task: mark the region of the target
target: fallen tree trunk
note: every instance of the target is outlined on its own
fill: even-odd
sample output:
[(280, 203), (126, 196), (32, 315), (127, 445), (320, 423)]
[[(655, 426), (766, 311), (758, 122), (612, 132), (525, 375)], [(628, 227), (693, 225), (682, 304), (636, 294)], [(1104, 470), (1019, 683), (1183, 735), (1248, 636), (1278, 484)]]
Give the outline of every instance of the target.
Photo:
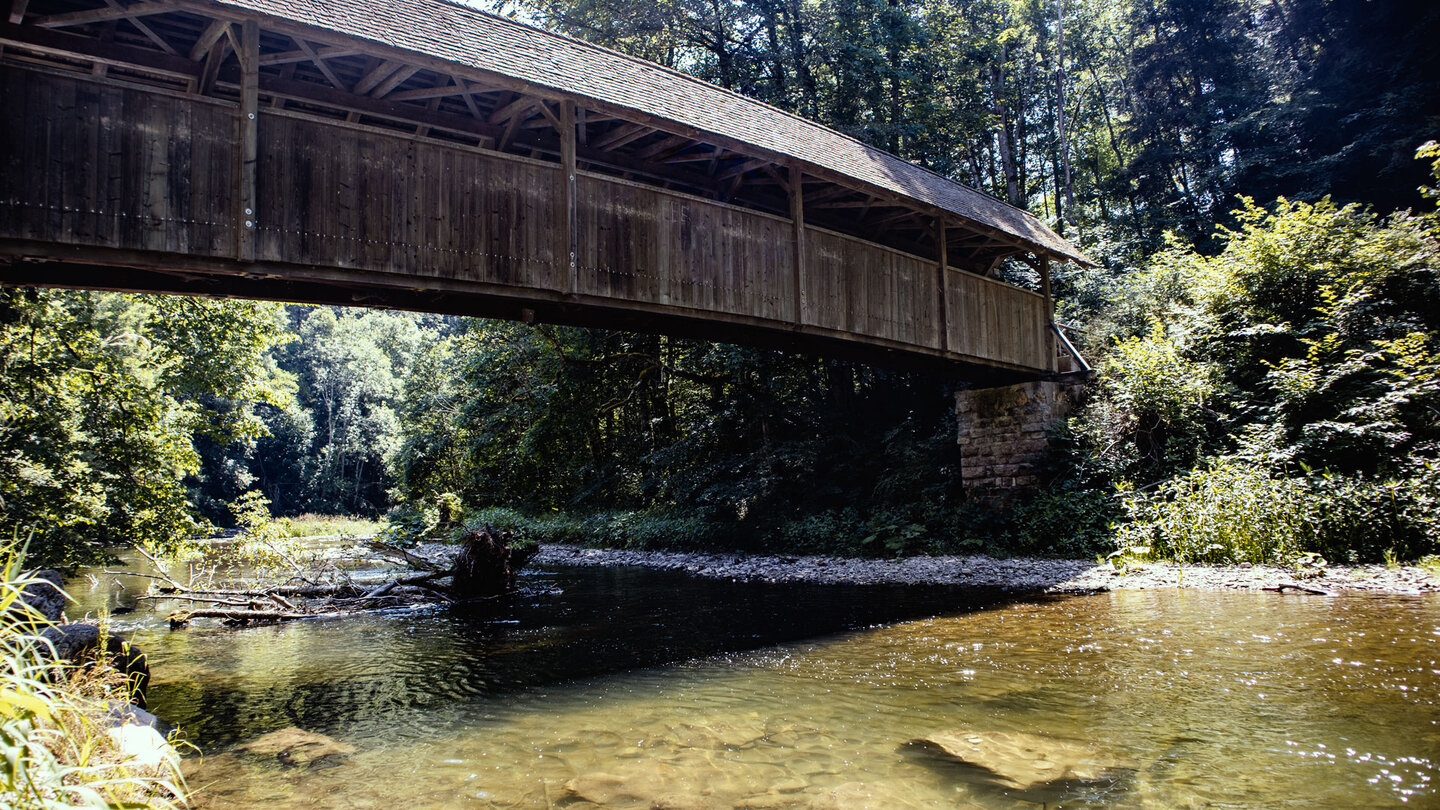
[(421, 569), (420, 573), (376, 583), (359, 584), (349, 582), (330, 584), (278, 585), (265, 588), (189, 588), (168, 577), (158, 577), (152, 593), (140, 599), (178, 599), (205, 607), (175, 611), (170, 618), (171, 628), (185, 627), (193, 618), (219, 618), (230, 624), (284, 621), (430, 602), (468, 602), (497, 599), (515, 590), (518, 572), (538, 551), (536, 546), (511, 547), (515, 534), (487, 526), (467, 534), (451, 566), (445, 568), (428, 559), (386, 543), (370, 542), (368, 548)]

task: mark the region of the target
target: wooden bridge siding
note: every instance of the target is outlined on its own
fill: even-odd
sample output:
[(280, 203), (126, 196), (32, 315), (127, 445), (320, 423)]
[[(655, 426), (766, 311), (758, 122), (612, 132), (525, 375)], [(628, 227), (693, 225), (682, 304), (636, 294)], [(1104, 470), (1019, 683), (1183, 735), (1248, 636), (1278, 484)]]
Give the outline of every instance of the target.
[(565, 282), (555, 257), (555, 203), (559, 173), (557, 167), (504, 158), (270, 112), (260, 112), (258, 187), (259, 225), (257, 259), (379, 271), (560, 291)]
[(236, 222), (233, 193), (235, 119), (232, 106), (106, 85), (36, 72), (8, 69), (0, 72), (0, 115), (12, 125), (0, 127), (0, 170), (7, 186), (0, 190), (0, 235), (91, 246), (133, 248), (211, 256), (233, 253)]
[(936, 263), (868, 242), (817, 228), (807, 227), (807, 265), (802, 284), (806, 294), (806, 324), (932, 348), (941, 348), (938, 323), (938, 285), (936, 279)]
[(585, 173), (577, 178), (577, 259), (579, 266), (579, 293), (779, 321), (791, 321), (793, 251), (788, 220)]
[[(500, 156), (262, 108), (259, 117), (257, 260), (449, 279), (564, 294), (569, 280), (558, 227), (559, 167), (515, 156)], [(236, 117), (235, 104), (7, 66), (0, 78), (0, 237), (233, 259), (239, 218), (235, 201)], [(578, 292), (644, 310), (684, 309), (700, 319), (709, 311), (788, 328), (793, 324), (793, 229), (787, 219), (584, 172), (576, 180)], [(941, 345), (935, 262), (819, 228), (807, 227), (803, 326), (962, 358), (1046, 371), (1052, 364), (1044, 297), (968, 273), (949, 270), (948, 345)]]
[(1048, 338), (1049, 330), (1048, 306), (1044, 296), (980, 276), (951, 269), (948, 274), (949, 347), (951, 351), (1037, 369), (1053, 370), (1054, 351)]

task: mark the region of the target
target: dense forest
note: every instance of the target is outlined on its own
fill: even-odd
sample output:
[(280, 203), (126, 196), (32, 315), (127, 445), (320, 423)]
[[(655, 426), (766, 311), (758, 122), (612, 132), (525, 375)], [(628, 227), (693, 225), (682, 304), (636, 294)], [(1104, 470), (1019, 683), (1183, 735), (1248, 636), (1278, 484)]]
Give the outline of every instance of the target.
[(502, 524), (535, 538), (641, 546), (762, 548), (868, 554), (962, 551), (1076, 555), (1115, 551), (1212, 561), (1417, 557), (1440, 550), (1440, 226), (1424, 189), (1440, 171), (1440, 115), (1440, 6), (1334, 0), (883, 0), (736, 0), (546, 0), (498, 5), (500, 12), (668, 65), (836, 128), (1036, 213), (1102, 263), (1057, 271), (1059, 312), (1099, 371), (1083, 408), (1058, 433), (1044, 491), (1008, 509), (968, 502), (960, 486), (950, 395), (958, 381), (781, 352), (639, 334), (388, 312), (63, 291), (0, 291), (0, 531), (33, 538), (31, 553), (55, 562), (84, 562), (118, 541), (178, 549), (193, 534), (233, 522), (232, 503), (259, 491), (277, 513), (389, 515), (397, 536), (422, 534), (461, 518)]

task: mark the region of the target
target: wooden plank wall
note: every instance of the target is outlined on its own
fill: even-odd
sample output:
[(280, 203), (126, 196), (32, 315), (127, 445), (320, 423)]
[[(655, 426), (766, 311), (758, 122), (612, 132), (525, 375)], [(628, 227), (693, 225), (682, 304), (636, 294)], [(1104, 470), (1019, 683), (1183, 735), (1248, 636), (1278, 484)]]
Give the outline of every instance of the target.
[(805, 324), (931, 348), (940, 348), (936, 263), (875, 244), (818, 228), (807, 227), (807, 263), (802, 282), (806, 295)]
[(977, 275), (950, 269), (948, 277), (950, 349), (959, 353), (1042, 370), (1053, 369), (1053, 350), (1048, 339), (1049, 326), (1044, 296)]
[[(555, 164), (469, 149), (263, 107), (259, 115), (256, 258), (261, 261), (406, 274), (556, 293), (566, 293), (570, 280), (559, 232), (561, 171)], [(235, 184), (236, 112), (233, 104), (8, 66), (0, 73), (0, 237), (215, 257), (236, 256)], [(790, 220), (583, 171), (576, 180), (577, 294), (647, 311), (706, 318), (708, 313), (794, 329), (794, 241)], [(1042, 371), (1053, 365), (1044, 297), (952, 268), (949, 272), (948, 347), (941, 341), (936, 263), (825, 229), (806, 227), (802, 328), (936, 350)]]
[(788, 220), (648, 187), (581, 173), (577, 188), (579, 291), (584, 294), (780, 321), (790, 321), (793, 280)]
[(5, 68), (0, 78), (0, 178), (0, 236), (94, 246), (152, 250), (208, 256), (233, 254), (236, 222), (233, 194), (234, 106), (103, 84), (35, 71)]
[(258, 259), (407, 274), (560, 291), (567, 280), (554, 244), (558, 168), (537, 162), (507, 158), (262, 110), (257, 184), (259, 237)]

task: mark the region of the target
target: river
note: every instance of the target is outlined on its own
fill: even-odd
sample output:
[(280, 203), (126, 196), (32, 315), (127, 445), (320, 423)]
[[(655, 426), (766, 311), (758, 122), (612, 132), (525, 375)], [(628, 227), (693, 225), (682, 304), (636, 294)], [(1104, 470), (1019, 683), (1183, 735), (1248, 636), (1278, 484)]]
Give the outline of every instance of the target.
[[(206, 754), (188, 767), (200, 808), (729, 808), (1174, 807), (1183, 806), (1326, 807), (1440, 805), (1434, 783), (1440, 758), (1440, 600), (1434, 597), (1288, 596), (1170, 589), (1034, 598), (952, 589), (739, 584), (634, 568), (550, 568), (527, 572), (513, 604), (484, 610), (426, 609), (233, 630), (201, 622), (178, 632), (165, 628), (165, 604), (114, 618), (151, 657), (151, 708)], [(237, 745), (288, 726), (325, 734), (357, 750), (298, 767), (236, 753)], [(916, 740), (948, 734), (1018, 751), (1013, 779), (955, 762)], [(82, 609), (128, 604), (142, 580), (102, 577), (92, 589), (78, 588)], [(1035, 769), (1071, 767), (1070, 778), (1035, 779)]]

